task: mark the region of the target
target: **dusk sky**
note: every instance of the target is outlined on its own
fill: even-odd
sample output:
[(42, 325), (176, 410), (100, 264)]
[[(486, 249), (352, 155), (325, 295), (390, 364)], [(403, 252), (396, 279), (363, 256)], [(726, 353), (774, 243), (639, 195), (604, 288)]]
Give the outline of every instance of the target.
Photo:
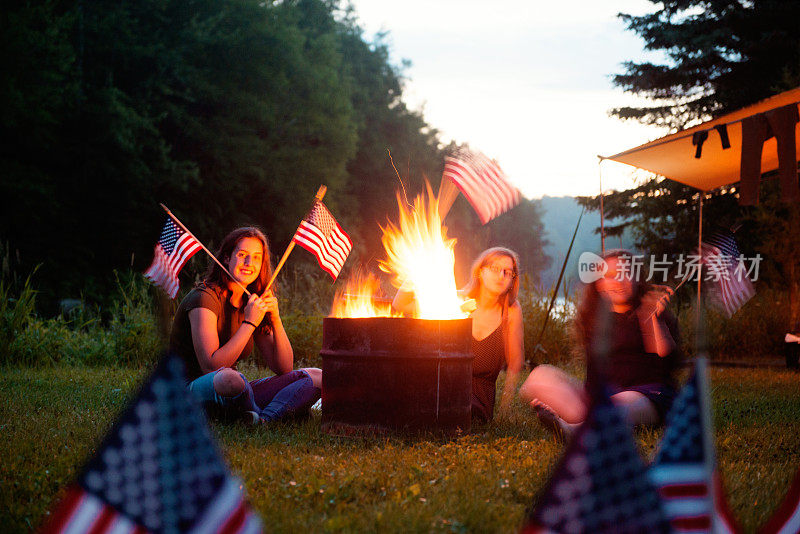
[[(611, 108), (633, 103), (632, 97), (612, 86), (611, 75), (622, 71), (621, 62), (646, 58), (642, 40), (616, 18), (618, 12), (638, 14), (653, 10), (653, 4), (644, 0), (617, 0), (608, 3), (589, 0), (537, 1), (499, 0), (489, 3), (482, 0), (408, 0), (400, 3), (383, 0), (353, 0), (368, 39), (381, 30), (388, 31), (394, 64), (410, 59), (412, 66), (406, 70), (406, 102), (414, 109), (423, 109), (427, 122), (441, 131), (443, 141), (467, 142), (496, 160), (527, 197), (598, 194), (599, 190), (597, 155), (611, 155), (667, 134), (665, 130), (610, 118), (607, 113)], [(628, 189), (635, 184), (636, 171), (625, 165), (605, 161), (602, 166), (603, 189)]]

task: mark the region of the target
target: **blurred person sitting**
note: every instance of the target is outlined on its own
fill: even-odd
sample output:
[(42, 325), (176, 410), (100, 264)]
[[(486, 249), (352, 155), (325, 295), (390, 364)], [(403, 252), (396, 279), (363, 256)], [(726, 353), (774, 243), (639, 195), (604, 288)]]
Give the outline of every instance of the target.
[[(586, 355), (586, 380), (582, 386), (574, 377), (551, 365), (540, 365), (534, 368), (520, 389), (520, 397), (528, 403), (545, 425), (554, 430), (569, 434), (586, 418), (589, 405), (588, 391), (603, 382), (610, 386), (611, 401), (622, 409), (627, 420), (633, 425), (661, 425), (677, 393), (677, 373), (682, 362), (677, 320), (666, 308), (672, 291), (668, 288), (639, 281), (630, 267), (631, 254), (623, 250), (613, 250), (602, 256), (608, 268), (604, 275), (586, 286), (576, 317), (578, 335)], [(607, 329), (600, 330), (598, 321), (600, 306), (606, 306), (610, 312)], [(608, 350), (599, 351), (596, 336), (601, 336)]]

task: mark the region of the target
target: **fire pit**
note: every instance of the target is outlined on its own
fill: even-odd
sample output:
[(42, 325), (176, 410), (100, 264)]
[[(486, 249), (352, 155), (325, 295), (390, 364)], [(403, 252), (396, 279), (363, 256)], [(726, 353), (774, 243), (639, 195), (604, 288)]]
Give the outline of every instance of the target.
[(321, 354), (323, 366), (322, 419), (323, 430), (334, 433), (405, 431), (415, 432), (426, 431), (448, 434), (469, 430), (471, 413), (470, 401), (472, 372), (471, 335), (471, 319), (441, 320), (427, 320), (395, 317), (351, 318), (326, 317), (323, 321), (323, 343)]

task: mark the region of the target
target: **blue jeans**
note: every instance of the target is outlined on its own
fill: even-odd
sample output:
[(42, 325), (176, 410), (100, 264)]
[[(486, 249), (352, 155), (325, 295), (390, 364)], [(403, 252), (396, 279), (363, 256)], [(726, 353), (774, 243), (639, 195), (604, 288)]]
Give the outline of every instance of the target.
[(219, 395), (212, 384), (218, 370), (206, 374), (192, 381), (189, 385), (189, 390), (201, 403), (211, 416), (223, 419), (234, 419), (244, 411), (255, 411), (262, 420), (271, 421), (306, 412), (320, 397), (320, 390), (314, 386), (309, 374), (302, 370), (295, 370), (285, 374), (261, 379), (249, 382), (239, 373), (245, 384), (244, 390), (236, 396), (228, 397)]

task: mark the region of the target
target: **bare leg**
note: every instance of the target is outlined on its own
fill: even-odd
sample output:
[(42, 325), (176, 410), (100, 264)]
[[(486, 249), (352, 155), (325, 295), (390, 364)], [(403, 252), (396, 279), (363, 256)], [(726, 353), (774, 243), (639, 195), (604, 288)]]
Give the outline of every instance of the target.
[(659, 422), (659, 418), (657, 410), (650, 400), (644, 394), (634, 391), (623, 391), (612, 396), (611, 399), (615, 406), (619, 407), (623, 412), (626, 419), (631, 425), (654, 425)]
[(302, 368), (301, 370), (305, 371), (309, 375), (312, 380), (313, 384), (315, 388), (322, 389), (322, 370), (318, 368)]
[(521, 387), (519, 393), (521, 398), (529, 403), (533, 409), (546, 407), (567, 423), (572, 424), (581, 423), (585, 419), (588, 407), (588, 403), (584, 390), (576, 379), (558, 368), (548, 365), (540, 365), (533, 370)]

